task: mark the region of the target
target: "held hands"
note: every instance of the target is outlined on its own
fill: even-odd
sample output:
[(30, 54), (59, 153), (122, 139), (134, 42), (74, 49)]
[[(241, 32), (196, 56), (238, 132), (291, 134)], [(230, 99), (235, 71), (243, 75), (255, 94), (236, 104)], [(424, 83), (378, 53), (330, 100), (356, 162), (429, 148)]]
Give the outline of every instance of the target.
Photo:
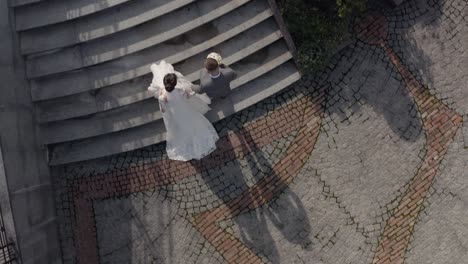
[(188, 90), (184, 91), (184, 95), (186, 98), (187, 99), (188, 99), (194, 95), (195, 95), (195, 92), (193, 91), (186, 91)]
[(164, 92), (160, 91), (159, 96), (159, 103), (160, 109), (162, 113), (165, 113), (165, 109), (164, 107), (168, 102), (167, 96), (162, 93)]

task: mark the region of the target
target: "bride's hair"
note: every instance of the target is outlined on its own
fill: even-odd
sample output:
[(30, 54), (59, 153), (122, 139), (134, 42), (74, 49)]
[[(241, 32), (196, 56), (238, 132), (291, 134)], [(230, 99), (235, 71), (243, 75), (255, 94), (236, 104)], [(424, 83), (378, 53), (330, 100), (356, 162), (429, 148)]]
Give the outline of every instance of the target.
[(166, 91), (168, 92), (172, 92), (177, 84), (177, 76), (173, 73), (169, 73), (164, 76), (163, 81), (165, 88)]

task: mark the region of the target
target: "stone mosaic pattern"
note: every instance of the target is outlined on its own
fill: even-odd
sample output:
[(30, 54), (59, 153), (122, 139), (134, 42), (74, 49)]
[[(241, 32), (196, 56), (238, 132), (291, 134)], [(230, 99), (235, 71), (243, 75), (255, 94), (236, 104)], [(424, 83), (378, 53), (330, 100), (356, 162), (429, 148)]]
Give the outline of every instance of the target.
[(425, 154), (416, 175), (412, 179), (399, 204), (394, 210), (384, 229), (373, 263), (404, 263), (404, 258), (415, 223), (422, 208), (422, 204), (431, 186), (440, 164), (446, 153), (462, 121), (462, 117), (436, 97), (417, 80), (403, 63), (387, 42), (388, 22), (383, 14), (374, 13), (369, 15), (355, 28), (361, 41), (373, 45), (380, 45), (394, 66), (401, 75), (418, 109), (426, 136)]
[(468, 238), (467, 191), (468, 152), (462, 128), (463, 116), (468, 115), (467, 60), (467, 55), (468, 5), (464, 0), (439, 1), (407, 1), (394, 10), (369, 11), (367, 15), (357, 20), (353, 29), (355, 39), (332, 58), (326, 71), (305, 77), (286, 91), (215, 124), (221, 138), (216, 152), (202, 160), (185, 163), (166, 160), (163, 144), (107, 158), (55, 168), (57, 203), (64, 263), (372, 263), (462, 263), (467, 257)]

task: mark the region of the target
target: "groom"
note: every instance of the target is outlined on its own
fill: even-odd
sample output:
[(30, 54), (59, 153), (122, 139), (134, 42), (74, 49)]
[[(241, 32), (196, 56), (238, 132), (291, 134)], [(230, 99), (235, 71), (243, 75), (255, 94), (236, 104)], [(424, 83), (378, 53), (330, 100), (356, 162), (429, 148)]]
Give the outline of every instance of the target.
[(237, 77), (237, 73), (233, 70), (222, 63), (220, 54), (214, 52), (209, 54), (205, 60), (204, 65), (204, 69), (201, 70), (200, 77), (200, 86), (195, 86), (193, 90), (198, 93), (206, 93), (212, 100), (225, 99), (227, 95), (231, 92), (230, 83), (233, 80)]

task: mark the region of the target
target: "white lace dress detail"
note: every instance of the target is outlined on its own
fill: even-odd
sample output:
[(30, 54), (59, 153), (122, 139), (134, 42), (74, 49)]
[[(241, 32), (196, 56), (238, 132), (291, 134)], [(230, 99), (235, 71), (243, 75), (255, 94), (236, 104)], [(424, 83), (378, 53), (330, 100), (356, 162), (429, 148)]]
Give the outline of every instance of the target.
[[(169, 158), (175, 160), (186, 161), (194, 159), (200, 159), (209, 154), (216, 149), (216, 143), (219, 138), (216, 131), (204, 114), (210, 109), (208, 105), (211, 101), (205, 94), (196, 94), (191, 89), (192, 84), (185, 79), (181, 74), (175, 71), (172, 66), (164, 61), (162, 61), (158, 64), (154, 64), (150, 67), (153, 73), (153, 81), (148, 89), (158, 100), (166, 130), (166, 150)], [(163, 77), (168, 73), (176, 73), (178, 82), (176, 89), (169, 93), (163, 88)]]

